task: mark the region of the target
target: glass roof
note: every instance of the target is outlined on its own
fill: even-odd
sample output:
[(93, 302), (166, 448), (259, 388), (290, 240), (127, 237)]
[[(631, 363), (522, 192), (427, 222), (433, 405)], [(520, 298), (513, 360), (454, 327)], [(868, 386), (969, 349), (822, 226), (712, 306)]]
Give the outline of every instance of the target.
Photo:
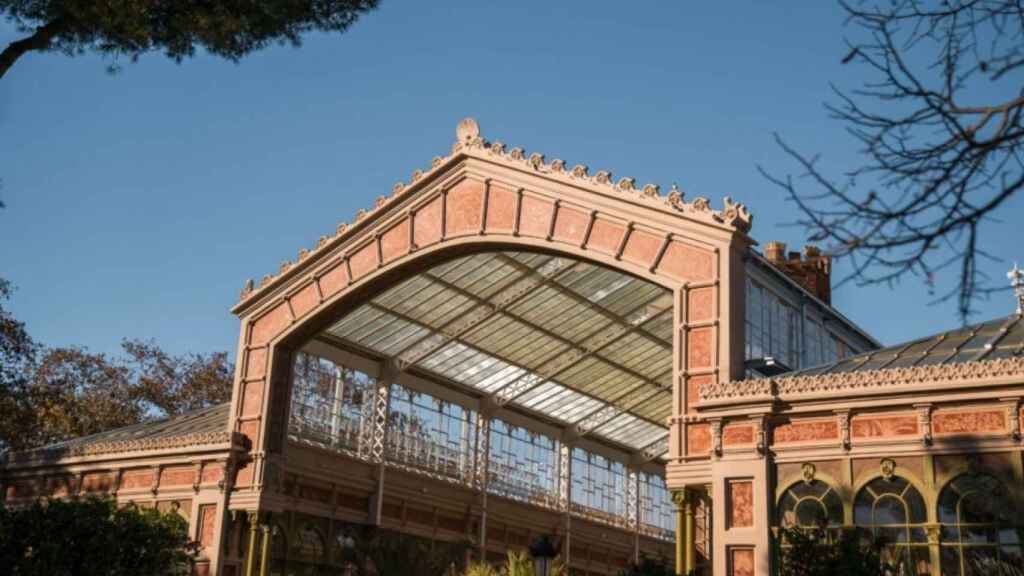
[(326, 338), (394, 360), (400, 367), (470, 388), (503, 404), (508, 404), (632, 450), (641, 450), (664, 443), (671, 406), (671, 292), (655, 284), (584, 261), (542, 254), (510, 251), (477, 254), (442, 263), (385, 291), (352, 312), (325, 331)]
[(1024, 322), (1019, 314), (956, 329), (928, 337), (843, 359), (836, 362), (782, 375), (782, 377), (809, 375), (819, 375), (882, 369), (943, 364), (953, 364), (970, 361), (993, 359), (1024, 355)]

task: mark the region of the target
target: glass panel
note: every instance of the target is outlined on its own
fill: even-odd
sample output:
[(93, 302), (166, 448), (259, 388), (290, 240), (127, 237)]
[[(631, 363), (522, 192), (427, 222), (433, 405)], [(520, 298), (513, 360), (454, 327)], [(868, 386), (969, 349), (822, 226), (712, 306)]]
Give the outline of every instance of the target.
[(289, 421), (289, 436), (294, 439), (318, 444), (323, 446), (354, 451), (358, 449), (364, 414), (372, 402), (375, 380), (362, 372), (338, 365), (328, 360), (304, 353), (298, 353), (293, 367), (293, 382)]
[(475, 419), (472, 413), (458, 405), (393, 384), (390, 389), (386, 444), (389, 460), (451, 479), (465, 482), (471, 479), (473, 461), (473, 444), (475, 436)]
[(998, 567), (997, 556), (997, 550), (993, 547), (962, 547), (964, 571), (965, 576), (990, 576), (1002, 574)]
[(799, 502), (795, 509), (795, 515), (797, 524), (801, 526), (821, 526), (827, 523), (828, 519), (828, 515), (826, 510), (820, 500), (809, 498)]
[(904, 503), (897, 498), (887, 495), (878, 499), (875, 503), (872, 525), (879, 525), (905, 524), (907, 519), (906, 509)]
[(550, 507), (557, 505), (557, 463), (558, 455), (555, 442), (546, 436), (494, 419), (491, 425), (488, 488), (490, 492), (509, 498)]
[(574, 510), (593, 519), (617, 525), (624, 525), (626, 518), (626, 470), (624, 464), (580, 448), (573, 448), (572, 453), (572, 478), (571, 501)]
[(657, 535), (664, 537), (674, 536), (674, 507), (663, 477), (658, 475), (640, 472), (639, 477), (640, 521), (642, 526), (646, 527)]

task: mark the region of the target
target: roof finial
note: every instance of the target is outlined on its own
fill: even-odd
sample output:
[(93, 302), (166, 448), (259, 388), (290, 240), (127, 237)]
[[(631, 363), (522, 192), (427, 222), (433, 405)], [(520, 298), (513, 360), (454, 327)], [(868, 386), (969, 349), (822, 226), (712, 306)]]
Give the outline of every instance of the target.
[(1019, 268), (1016, 261), (1012, 270), (1007, 273), (1007, 277), (1011, 283), (1011, 287), (1017, 300), (1017, 306), (1016, 313), (1019, 315), (1024, 315), (1024, 271)]
[(468, 142), (480, 136), (480, 129), (476, 120), (470, 117), (466, 117), (459, 122), (456, 130), (457, 140), (464, 143)]

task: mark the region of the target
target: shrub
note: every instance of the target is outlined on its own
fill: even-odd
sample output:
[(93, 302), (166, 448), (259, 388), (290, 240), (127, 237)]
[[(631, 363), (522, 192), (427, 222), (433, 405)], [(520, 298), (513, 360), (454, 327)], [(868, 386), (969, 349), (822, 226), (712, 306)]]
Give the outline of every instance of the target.
[(12, 576), (127, 576), (186, 575), (191, 573), (198, 544), (189, 540), (187, 521), (175, 513), (162, 513), (154, 509), (144, 509), (133, 505), (119, 506), (110, 498), (89, 497), (75, 500), (56, 500), (38, 501), (26, 507), (6, 507), (0, 503), (0, 565)]

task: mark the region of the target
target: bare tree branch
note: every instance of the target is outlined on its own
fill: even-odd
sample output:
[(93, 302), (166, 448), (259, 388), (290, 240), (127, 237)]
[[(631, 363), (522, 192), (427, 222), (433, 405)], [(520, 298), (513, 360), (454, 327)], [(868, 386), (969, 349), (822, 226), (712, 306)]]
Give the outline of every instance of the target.
[[(817, 158), (797, 151), (776, 134), (777, 145), (801, 168), (806, 185), (760, 170), (769, 181), (783, 189), (801, 212), (799, 223), (834, 256), (850, 260), (852, 272), (840, 281), (861, 285), (892, 284), (909, 275), (923, 278), (930, 291), (935, 289), (936, 273), (947, 268), (959, 270), (957, 286), (937, 296), (936, 302), (956, 299), (961, 320), (968, 320), (975, 300), (995, 290), (978, 266), (978, 258), (992, 258), (979, 247), (985, 225), (1024, 185), (1024, 123), (1024, 86), (1019, 73), (1024, 67), (1024, 4), (1013, 0), (949, 0), (939, 3), (917, 0), (851, 4), (839, 1), (855, 34), (841, 63), (863, 65), (874, 77), (853, 91), (833, 87), (837, 100), (825, 107), (860, 144), (865, 162), (834, 180), (817, 168)], [(977, 102), (980, 92), (993, 100)]]

